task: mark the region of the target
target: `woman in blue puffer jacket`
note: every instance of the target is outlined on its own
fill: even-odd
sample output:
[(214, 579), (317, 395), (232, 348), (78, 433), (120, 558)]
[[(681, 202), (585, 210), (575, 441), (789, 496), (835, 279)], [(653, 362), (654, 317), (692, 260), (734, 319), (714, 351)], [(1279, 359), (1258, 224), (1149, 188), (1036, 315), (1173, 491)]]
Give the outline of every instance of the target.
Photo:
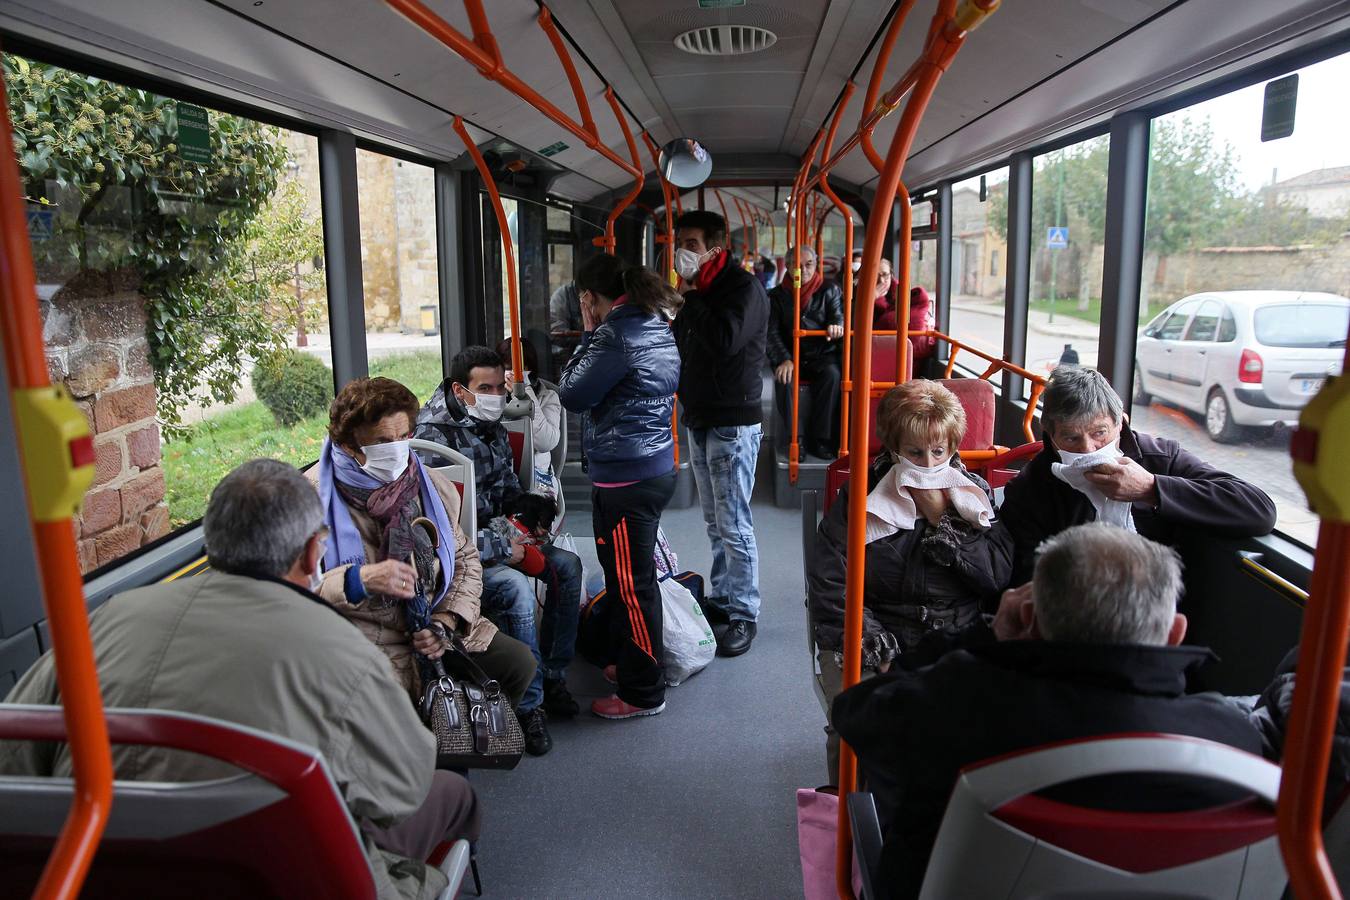
[(583, 454), (592, 485), (592, 512), (597, 554), (604, 571), (608, 596), (621, 602), (625, 614), (612, 615), (612, 643), (616, 650), (616, 695), (593, 702), (592, 711), (600, 717), (615, 719), (655, 715), (665, 710), (661, 599), (652, 558), (661, 514), (673, 495), (676, 480), (672, 426), (674, 396), (680, 372), (680, 358), (669, 322), (683, 298), (651, 272), (604, 253), (584, 262), (575, 279), (582, 310), (584, 336), (559, 379), (559, 392), (564, 408), (583, 415)]

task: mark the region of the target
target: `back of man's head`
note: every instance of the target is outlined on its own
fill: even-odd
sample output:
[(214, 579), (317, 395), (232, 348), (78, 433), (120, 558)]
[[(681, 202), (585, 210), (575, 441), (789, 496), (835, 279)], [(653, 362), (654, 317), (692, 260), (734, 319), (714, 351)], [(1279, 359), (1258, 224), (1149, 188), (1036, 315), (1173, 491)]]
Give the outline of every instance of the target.
[(1182, 563), (1176, 551), (1125, 530), (1098, 522), (1071, 527), (1040, 544), (1032, 584), (1036, 626), (1041, 637), (1050, 641), (1088, 643), (1162, 645), (1179, 641), (1181, 632), (1175, 632), (1177, 602), (1182, 590)]
[(212, 491), (203, 520), (203, 528), (208, 560), (213, 569), (231, 573), (284, 577), (300, 556), (307, 542), (324, 524), (323, 512), (314, 486), (292, 465), (272, 459), (255, 459), (241, 465), (224, 477)]

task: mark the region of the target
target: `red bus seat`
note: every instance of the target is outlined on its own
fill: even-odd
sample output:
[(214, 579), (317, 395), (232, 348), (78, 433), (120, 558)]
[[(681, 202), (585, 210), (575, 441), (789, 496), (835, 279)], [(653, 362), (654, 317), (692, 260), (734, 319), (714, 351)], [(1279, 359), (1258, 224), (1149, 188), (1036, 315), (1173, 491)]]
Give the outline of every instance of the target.
[(995, 419), (996, 406), (994, 386), (987, 380), (971, 378), (942, 379), (938, 382), (952, 392), (961, 403), (966, 415), (966, 432), (959, 446), (960, 451), (988, 450), (994, 447)]
[[(319, 751), (282, 737), (226, 721), (169, 710), (108, 709), (106, 719), (112, 744), (166, 747), (220, 760), (242, 770), (238, 775), (206, 781), (177, 783), (116, 781), (109, 820), (81, 895), (85, 898), (128, 898), (325, 897), (346, 900), (375, 900), (376, 888), (359, 832)], [(4, 871), (6, 896), (28, 896), (36, 885), (71, 803), (74, 782), (69, 778), (0, 776), (0, 871)], [(61, 707), (5, 705), (0, 706), (0, 739), (62, 741), (67, 733)], [(442, 898), (454, 897), (467, 865), (468, 843), (441, 855), (450, 886)]]

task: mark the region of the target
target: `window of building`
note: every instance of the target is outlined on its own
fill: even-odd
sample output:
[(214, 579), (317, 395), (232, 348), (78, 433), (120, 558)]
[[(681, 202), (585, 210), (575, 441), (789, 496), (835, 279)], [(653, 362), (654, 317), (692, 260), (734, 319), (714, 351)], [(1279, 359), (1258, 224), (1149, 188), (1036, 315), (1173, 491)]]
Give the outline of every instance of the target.
[(1330, 374), (1340, 371), (1350, 307), (1345, 273), (1350, 265), (1350, 144), (1346, 140), (1343, 87), (1350, 82), (1350, 54), (1299, 69), (1294, 131), (1290, 137), (1261, 141), (1265, 83), (1257, 83), (1152, 120), (1140, 322), (1192, 303), (1203, 293), (1184, 340), (1171, 340), (1172, 318), (1154, 336), (1146, 327), (1137, 339), (1132, 423), (1141, 430), (1177, 440), (1210, 463), (1260, 485), (1275, 500), (1280, 531), (1308, 545), (1315, 543), (1318, 523), (1292, 474), (1288, 456), (1288, 427)]
[(69, 389), (93, 426), (97, 462), (95, 484), (85, 498), (76, 534), (82, 572), (107, 565), (201, 515), (218, 479), (243, 460), (264, 455), (303, 465), (317, 458), (332, 392), (315, 138), (6, 53), (3, 60), (51, 378)]
[[(1006, 254), (1008, 168), (1004, 167), (955, 183), (952, 189), (951, 303), (949, 328), (952, 336), (995, 357), (1003, 356), (1005, 309), (1005, 281), (997, 272), (999, 259)], [(964, 360), (959, 354), (956, 361), (983, 370), (979, 361), (967, 354)], [(981, 200), (982, 182), (985, 196)]]
[(439, 331), (439, 275), (437, 245), (434, 169), (364, 149), (357, 149), (358, 194), (368, 369), (371, 376), (389, 377), (404, 384), (424, 403), (443, 378)]

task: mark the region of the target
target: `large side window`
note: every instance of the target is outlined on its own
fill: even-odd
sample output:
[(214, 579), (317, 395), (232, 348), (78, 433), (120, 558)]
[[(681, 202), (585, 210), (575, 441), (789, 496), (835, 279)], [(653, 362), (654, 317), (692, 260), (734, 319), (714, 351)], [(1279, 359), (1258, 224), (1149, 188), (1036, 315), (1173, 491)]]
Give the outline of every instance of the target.
[[(1345, 140), (1344, 89), (1350, 81), (1350, 55), (1338, 56), (1288, 74), (1297, 76), (1297, 106), (1291, 135), (1261, 137), (1266, 83), (1259, 83), (1159, 117), (1152, 122), (1140, 322), (1182, 297), (1203, 292), (1220, 306), (1211, 312), (1208, 302), (1198, 313), (1185, 340), (1173, 352), (1195, 389), (1166, 391), (1168, 410), (1147, 384), (1135, 394), (1153, 397), (1152, 406), (1134, 405), (1132, 422), (1141, 429), (1174, 439), (1215, 465), (1259, 484), (1276, 502), (1279, 530), (1308, 545), (1316, 541), (1317, 521), (1293, 477), (1288, 460), (1288, 431), (1309, 399), (1341, 365), (1349, 301), (1345, 275), (1350, 260), (1350, 144)], [(1189, 340), (1212, 332), (1213, 343), (1201, 347)], [(1194, 348), (1206, 350), (1204, 357), (1184, 355)]]
[(357, 149), (358, 192), (368, 368), (371, 376), (387, 376), (405, 385), (424, 403), (442, 379), (439, 327), (439, 291), (434, 172), (432, 168), (363, 149)]
[(333, 383), (328, 361), (327, 308), (315, 138), (21, 57), (6, 55), (3, 60), (52, 380), (69, 388), (94, 428), (97, 463), (96, 483), (84, 500), (77, 538), (82, 572), (109, 564), (201, 515), (212, 487), (230, 468), (251, 457), (268, 456), (302, 464), (316, 458)]
[[(1008, 168), (1004, 167), (954, 184), (952, 189), (951, 304), (949, 326), (952, 336), (995, 357), (1003, 356), (1005, 275), (1001, 261), (1007, 257), (1007, 194)], [(982, 369), (982, 365), (968, 355), (964, 362), (973, 368)]]

